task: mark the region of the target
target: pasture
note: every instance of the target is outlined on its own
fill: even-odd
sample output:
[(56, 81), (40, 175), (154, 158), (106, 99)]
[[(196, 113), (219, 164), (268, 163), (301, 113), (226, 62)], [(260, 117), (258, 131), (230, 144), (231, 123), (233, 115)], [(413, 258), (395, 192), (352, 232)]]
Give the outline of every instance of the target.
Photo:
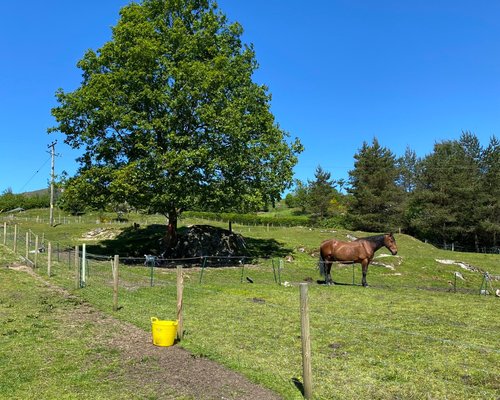
[[(245, 236), (255, 257), (255, 264), (236, 267), (204, 269), (202, 281), (200, 267), (184, 268), (184, 338), (180, 345), (199, 357), (207, 357), (243, 374), (287, 399), (302, 399), (299, 388), (302, 374), (298, 283), (308, 281), (312, 349), (313, 393), (315, 399), (420, 399), (424, 398), (497, 399), (500, 391), (500, 340), (499, 297), (478, 295), (483, 277), (482, 272), (466, 270), (457, 265), (441, 263), (435, 260), (456, 260), (496, 276), (500, 275), (500, 256), (442, 251), (405, 235), (395, 234), (399, 255), (393, 258), (386, 249), (380, 250), (379, 265), (370, 265), (367, 278), (370, 288), (360, 287), (361, 269), (359, 265), (334, 267), (333, 280), (344, 284), (326, 286), (317, 284), (317, 250), (321, 241), (330, 237), (345, 238), (347, 234), (363, 236), (362, 232), (330, 232), (317, 229), (246, 226), (233, 225), (233, 229)], [(151, 315), (172, 320), (176, 311), (176, 270), (155, 268), (151, 287), (151, 269), (140, 265), (120, 264), (119, 312), (112, 312), (112, 274), (109, 260), (90, 261), (86, 288), (75, 289), (73, 265), (61, 256), (53, 265), (49, 281), (65, 288), (104, 312), (149, 332)], [(82, 235), (96, 228), (95, 218), (50, 228), (46, 223), (36, 222), (32, 211), (16, 218), (20, 232), (31, 230), (64, 247), (82, 243)], [(119, 232), (124, 225), (110, 223), (102, 226)], [(44, 257), (42, 253), (37, 273), (44, 276)], [(207, 223), (207, 221), (181, 220), (182, 224)], [(164, 222), (149, 217), (148, 224)], [(455, 271), (465, 279), (458, 279), (455, 287)], [(491, 281), (493, 289), (500, 286), (498, 281)], [(281, 285), (274, 280), (278, 271)], [(141, 230), (147, 226), (141, 219)]]

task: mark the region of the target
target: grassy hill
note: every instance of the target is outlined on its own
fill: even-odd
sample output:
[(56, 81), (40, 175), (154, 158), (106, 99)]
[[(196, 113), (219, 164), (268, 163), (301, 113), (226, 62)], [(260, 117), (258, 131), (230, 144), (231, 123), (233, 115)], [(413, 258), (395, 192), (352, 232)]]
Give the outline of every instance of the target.
[[(308, 281), (311, 328), (314, 399), (379, 399), (412, 398), (495, 399), (500, 389), (500, 322), (498, 318), (499, 299), (492, 295), (480, 297), (479, 293), (486, 270), (493, 276), (500, 276), (500, 256), (443, 251), (405, 235), (396, 235), (399, 251), (395, 258), (384, 249), (378, 252), (377, 265), (371, 265), (368, 272), (369, 289), (360, 287), (360, 266), (336, 266), (333, 279), (342, 284), (330, 286), (316, 284), (320, 277), (316, 269), (320, 241), (332, 237), (346, 239), (348, 234), (360, 237), (370, 233), (326, 230), (299, 227), (289, 228), (233, 224), (233, 229), (244, 236), (254, 255), (255, 263), (238, 267), (201, 269), (197, 267), (184, 268), (184, 303), (185, 337), (180, 345), (197, 355), (215, 360), (272, 389), (287, 399), (302, 399), (296, 384), (301, 378), (300, 328), (298, 283)], [(113, 315), (146, 330), (150, 330), (149, 317), (156, 316), (165, 319), (174, 319), (176, 310), (176, 272), (171, 269), (141, 267), (143, 260), (121, 259), (119, 301), (121, 309)], [(84, 243), (97, 244), (101, 238), (83, 239), (86, 234), (100, 228), (117, 236), (134, 222), (139, 223), (138, 234), (144, 234), (152, 224), (165, 223), (163, 216), (129, 215), (126, 224), (113, 222), (111, 216), (88, 215), (78, 218), (61, 215), (61, 225), (51, 229), (46, 222), (45, 209), (22, 213), (9, 221), (8, 235), (16, 221), (21, 239), (29, 230), (64, 248)], [(74, 263), (60, 252), (52, 269), (50, 282), (64, 287), (105, 312), (112, 313), (112, 279), (109, 258), (89, 260), (86, 288), (74, 289)], [(37, 272), (46, 274), (46, 256), (41, 253)], [(208, 223), (203, 220), (183, 219), (181, 225)], [(500, 287), (499, 280), (490, 280), (492, 290)], [(455, 283), (456, 271), (464, 278), (457, 278)], [(209, 223), (226, 227), (225, 223)]]

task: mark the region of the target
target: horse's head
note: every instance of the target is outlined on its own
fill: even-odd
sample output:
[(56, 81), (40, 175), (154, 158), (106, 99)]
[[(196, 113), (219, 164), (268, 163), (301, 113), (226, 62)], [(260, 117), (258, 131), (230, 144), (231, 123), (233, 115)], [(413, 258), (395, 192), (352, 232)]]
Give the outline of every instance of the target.
[(398, 250), (397, 247), (395, 239), (392, 232), (384, 235), (384, 244), (387, 249), (393, 254), (391, 255), (396, 255)]

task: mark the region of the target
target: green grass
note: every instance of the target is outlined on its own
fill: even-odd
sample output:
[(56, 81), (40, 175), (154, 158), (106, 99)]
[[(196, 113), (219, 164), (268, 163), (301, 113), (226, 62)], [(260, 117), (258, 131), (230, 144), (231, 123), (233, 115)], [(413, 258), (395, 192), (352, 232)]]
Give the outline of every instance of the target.
[[(326, 286), (311, 284), (309, 290), (314, 399), (408, 399), (437, 398), (462, 399), (497, 399), (500, 388), (500, 321), (498, 317), (499, 298), (478, 295), (482, 280), (482, 273), (462, 270), (459, 266), (440, 264), (435, 259), (451, 259), (468, 263), (496, 275), (500, 275), (500, 256), (442, 251), (404, 235), (396, 235), (400, 258), (388, 257), (379, 260), (392, 265), (394, 269), (370, 265), (368, 276), (369, 289), (348, 285)], [(274, 252), (274, 272), (272, 260), (261, 257), (258, 266), (240, 268), (206, 269), (200, 284), (200, 268), (185, 269), (184, 315), (185, 335), (182, 346), (199, 356), (208, 357), (240, 372), (279, 393), (286, 399), (300, 399), (301, 395), (294, 383), (294, 379), (302, 380), (298, 282), (320, 279), (316, 268), (318, 247), (321, 240), (331, 237), (345, 238), (347, 231), (334, 232), (305, 228), (248, 227), (232, 225), (245, 236), (256, 254), (268, 245)], [(166, 319), (175, 318), (176, 308), (175, 270), (154, 269), (154, 286), (150, 288), (150, 269), (120, 264), (119, 310), (114, 316), (150, 331), (150, 316)], [(81, 298), (110, 314), (112, 307), (112, 283), (110, 262), (91, 262), (87, 288), (74, 290), (73, 264), (64, 262), (54, 265), (51, 281), (74, 291)], [(95, 220), (66, 228), (66, 224), (53, 229), (53, 240), (65, 240), (74, 245), (82, 233), (95, 228)], [(352, 284), (353, 269), (349, 266), (335, 268), (334, 280)], [(277, 284), (274, 279), (279, 263), (278, 256), (283, 260), (286, 255), (293, 257), (293, 262), (282, 261), (281, 281), (290, 283), (290, 288)], [(454, 271), (460, 271), (466, 280), (457, 282), (457, 294), (452, 291)], [(360, 284), (360, 266), (354, 267), (355, 283)], [(45, 225), (32, 227), (47, 232), (51, 229)], [(150, 223), (160, 223), (161, 219), (148, 217)], [(88, 374), (88, 380), (99, 379), (97, 375)], [(248, 275), (255, 283), (245, 283)], [(491, 283), (498, 289), (498, 280)], [(183, 224), (201, 222), (192, 220)]]
[(92, 342), (95, 326), (86, 325), (70, 331), (64, 318), (65, 312), (74, 306), (71, 299), (66, 299), (38, 283), (27, 274), (6, 269), (6, 264), (14, 261), (14, 257), (0, 248), (0, 377), (0, 398), (9, 399), (65, 399), (78, 398), (82, 399), (117, 398), (115, 394), (119, 389), (121, 382), (107, 380), (108, 375), (119, 370), (119, 366), (114, 364), (118, 358), (113, 354), (108, 354), (106, 349), (96, 347)]

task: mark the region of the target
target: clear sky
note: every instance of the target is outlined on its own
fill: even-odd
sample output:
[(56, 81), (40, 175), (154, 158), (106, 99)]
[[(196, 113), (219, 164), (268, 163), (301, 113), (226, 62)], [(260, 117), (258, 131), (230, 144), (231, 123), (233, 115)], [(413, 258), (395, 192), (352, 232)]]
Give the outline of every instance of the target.
[[(272, 110), (281, 128), (300, 138), (305, 148), (295, 169), (297, 180), (313, 179), (316, 167), (320, 165), (335, 178), (346, 178), (353, 167), (353, 157), (365, 141), (370, 143), (374, 137), (397, 156), (403, 155), (407, 145), (421, 157), (431, 152), (436, 142), (459, 138), (462, 131), (468, 130), (476, 134), (484, 147), (492, 135), (500, 135), (500, 0), (311, 0), (218, 0), (219, 6), (231, 21), (239, 21), (244, 29), (243, 42), (253, 43), (260, 67), (254, 81), (267, 85), (272, 96)], [(71, 175), (78, 169), (75, 159), (78, 154), (63, 143), (62, 135), (45, 133), (55, 123), (49, 111), (56, 105), (54, 94), (59, 87), (69, 92), (80, 86), (81, 72), (75, 65), (89, 48), (96, 50), (111, 38), (111, 29), (118, 21), (120, 10), (129, 0), (88, 0), (84, 1), (52, 0), (0, 1), (2, 11), (0, 15), (0, 192), (10, 188), (16, 193), (43, 188), (49, 184), (50, 158), (47, 145), (57, 139), (56, 175), (65, 170)]]

